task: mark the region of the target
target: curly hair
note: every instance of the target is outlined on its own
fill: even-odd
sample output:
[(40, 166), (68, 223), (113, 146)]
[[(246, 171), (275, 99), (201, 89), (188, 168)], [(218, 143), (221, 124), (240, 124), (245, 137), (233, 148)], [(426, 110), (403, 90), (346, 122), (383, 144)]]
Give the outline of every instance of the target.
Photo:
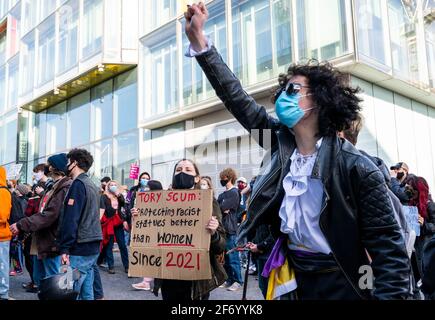
[(422, 177), (417, 176), (409, 173), (405, 181), (406, 185), (406, 189), (409, 195), (411, 195), (409, 202), (409, 206), (416, 206), (418, 209), (420, 215), (426, 219), (427, 219), (428, 215), (427, 210), (429, 195), (429, 187), (427, 181)]
[(220, 172), (220, 178), (222, 179), (226, 178), (231, 181), (232, 184), (235, 184), (237, 179), (237, 174), (235, 170), (231, 168), (227, 168)]
[(354, 88), (350, 86), (350, 75), (342, 72), (335, 68), (328, 62), (321, 63), (316, 60), (310, 60), (303, 64), (293, 64), (289, 66), (287, 74), (279, 74), (279, 85), (271, 102), (275, 103), (280, 94), (286, 87), (291, 78), (295, 76), (303, 76), (308, 79), (309, 91), (315, 104), (319, 107), (319, 129), (318, 136), (322, 137), (327, 136), (334, 136), (338, 132), (349, 129), (354, 121), (358, 119), (358, 115), (361, 109), (359, 104), (362, 100), (356, 95), (362, 90), (358, 87)]
[(89, 170), (92, 166), (94, 161), (93, 157), (87, 150), (83, 149), (73, 149), (68, 153), (67, 158), (68, 159), (72, 162), (76, 161), (77, 162), (77, 166), (86, 172), (90, 171)]

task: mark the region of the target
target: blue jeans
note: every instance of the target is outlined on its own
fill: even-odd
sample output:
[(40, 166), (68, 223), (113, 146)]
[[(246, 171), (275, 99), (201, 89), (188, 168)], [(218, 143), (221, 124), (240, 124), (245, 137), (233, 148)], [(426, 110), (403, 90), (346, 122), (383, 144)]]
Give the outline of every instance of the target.
[(43, 274), (41, 279), (43, 279), (59, 274), (61, 265), (61, 256), (55, 256), (57, 257), (50, 258), (46, 258), (42, 260), (43, 270)]
[(94, 274), (93, 290), (94, 294), (94, 300), (101, 300), (103, 297), (104, 299), (104, 293), (100, 275), (98, 265), (96, 264), (93, 266)]
[(9, 259), (10, 241), (3, 241), (1, 242), (0, 243), (0, 299), (7, 299), (9, 298), (8, 294), (9, 290), (9, 271), (10, 263)]
[(125, 242), (125, 243), (127, 247), (128, 250), (128, 246), (130, 245), (130, 232), (128, 232), (124, 230)]
[(33, 279), (34, 283), (38, 288), (40, 284), (40, 282), (44, 277), (44, 266), (42, 260), (39, 260), (37, 256), (38, 255), (33, 255)]
[(94, 285), (94, 265), (96, 265), (98, 254), (90, 256), (71, 256), (69, 257), (71, 269), (80, 271), (80, 277), (74, 284), (74, 290), (79, 292), (78, 300), (94, 300), (93, 283)]
[[(241, 273), (241, 266), (240, 264), (239, 253), (236, 251), (225, 255), (225, 262), (224, 266), (228, 277), (227, 282), (231, 284), (238, 281), (239, 284), (243, 284), (243, 281)], [(226, 244), (226, 252), (236, 247), (236, 241), (237, 235), (227, 235)]]
[(17, 272), (21, 272), (22, 271), (24, 266), (23, 265), (24, 260), (23, 259), (23, 250), (22, 245), (20, 241), (18, 241), (18, 237), (14, 237), (10, 242), (10, 249), (9, 251), (11, 266), (9, 267), (13, 270)]
[(44, 279), (54, 275), (59, 274), (60, 270), (61, 262), (61, 256), (59, 256), (52, 258), (38, 259), (37, 255), (33, 256), (33, 280), (35, 285), (39, 287), (40, 281)]
[[(127, 248), (125, 242), (125, 238), (123, 225), (114, 228), (114, 230), (115, 236), (117, 241), (121, 256), (121, 258), (124, 268), (129, 268), (128, 253)], [(111, 236), (109, 242), (106, 247), (106, 260), (108, 264), (109, 269), (113, 269), (114, 265), (113, 249), (114, 241), (114, 236)]]

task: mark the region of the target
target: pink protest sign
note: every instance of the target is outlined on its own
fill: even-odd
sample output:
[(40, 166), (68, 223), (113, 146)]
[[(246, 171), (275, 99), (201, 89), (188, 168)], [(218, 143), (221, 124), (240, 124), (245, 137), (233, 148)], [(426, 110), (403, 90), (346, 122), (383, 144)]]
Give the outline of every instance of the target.
[(139, 175), (139, 169), (140, 169), (138, 165), (136, 164), (132, 164), (130, 170), (130, 176), (129, 178), (134, 180), (138, 179)]

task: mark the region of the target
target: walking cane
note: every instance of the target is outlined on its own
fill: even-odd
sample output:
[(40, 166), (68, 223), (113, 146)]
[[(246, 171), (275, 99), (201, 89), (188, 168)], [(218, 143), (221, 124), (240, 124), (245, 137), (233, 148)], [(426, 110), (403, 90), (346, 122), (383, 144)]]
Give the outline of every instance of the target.
[(247, 253), (247, 265), (246, 269), (244, 282), (243, 293), (242, 300), (247, 300), (246, 296), (247, 294), (247, 289), (249, 274), (249, 269), (251, 257), (251, 252), (250, 249)]

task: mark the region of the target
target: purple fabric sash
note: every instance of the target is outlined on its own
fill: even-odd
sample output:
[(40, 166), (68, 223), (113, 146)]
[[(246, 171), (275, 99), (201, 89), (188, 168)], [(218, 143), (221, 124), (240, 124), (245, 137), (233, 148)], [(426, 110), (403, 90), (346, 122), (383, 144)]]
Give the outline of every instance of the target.
[(282, 266), (285, 262), (287, 250), (286, 244), (287, 238), (287, 236), (283, 235), (276, 242), (266, 263), (263, 270), (262, 275), (262, 276), (268, 278), (272, 270)]

